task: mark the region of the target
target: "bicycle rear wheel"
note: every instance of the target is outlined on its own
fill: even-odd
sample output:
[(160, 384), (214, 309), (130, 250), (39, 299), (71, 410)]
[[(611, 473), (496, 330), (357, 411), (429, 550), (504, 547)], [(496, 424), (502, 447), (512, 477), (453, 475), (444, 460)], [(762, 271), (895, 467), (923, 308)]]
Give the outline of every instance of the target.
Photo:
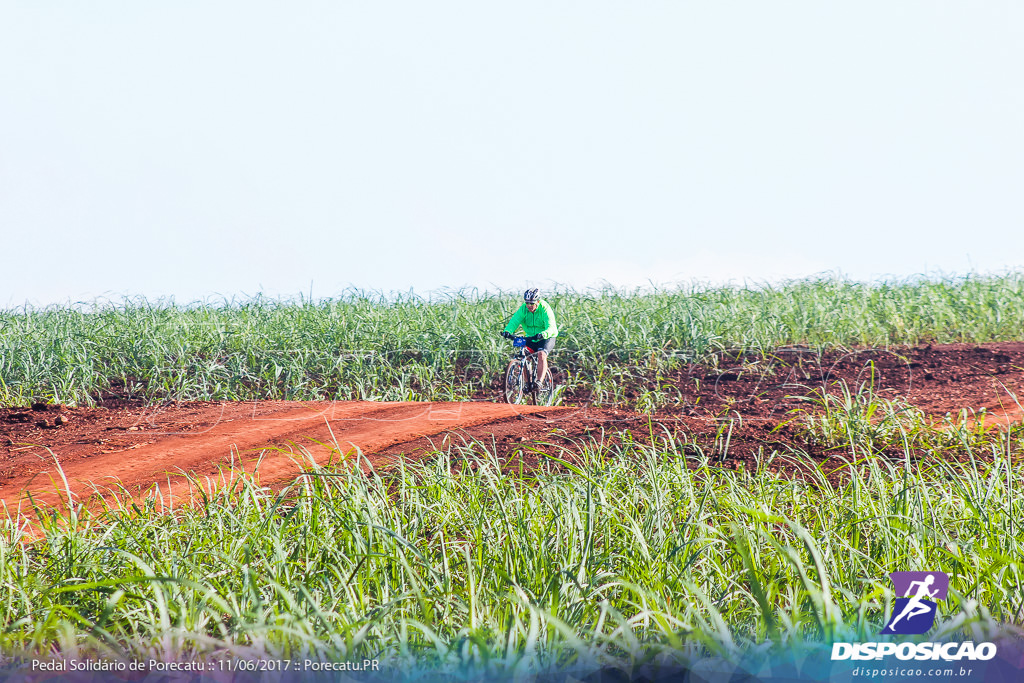
[(555, 387), (552, 374), (549, 369), (546, 369), (544, 376), (539, 382), (535, 382), (534, 389), (531, 395), (532, 402), (536, 405), (546, 406), (551, 405), (554, 397)]
[(517, 404), (521, 402), (523, 398), (524, 376), (522, 363), (518, 361), (510, 362), (504, 375), (504, 388), (503, 395), (506, 402), (510, 404)]

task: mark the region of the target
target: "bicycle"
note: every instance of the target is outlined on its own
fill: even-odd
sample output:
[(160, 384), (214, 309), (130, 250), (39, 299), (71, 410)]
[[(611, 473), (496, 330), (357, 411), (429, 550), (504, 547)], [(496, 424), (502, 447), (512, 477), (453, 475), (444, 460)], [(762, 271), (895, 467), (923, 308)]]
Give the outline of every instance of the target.
[[(547, 368), (541, 382), (532, 382), (536, 375), (537, 357), (526, 345), (526, 338), (522, 336), (515, 336), (512, 341), (513, 347), (516, 351), (511, 360), (504, 375), (504, 398), (507, 403), (512, 404), (522, 403), (525, 397), (534, 405), (550, 405), (554, 397), (555, 387), (550, 368)], [(525, 388), (532, 384), (532, 391), (526, 392)]]

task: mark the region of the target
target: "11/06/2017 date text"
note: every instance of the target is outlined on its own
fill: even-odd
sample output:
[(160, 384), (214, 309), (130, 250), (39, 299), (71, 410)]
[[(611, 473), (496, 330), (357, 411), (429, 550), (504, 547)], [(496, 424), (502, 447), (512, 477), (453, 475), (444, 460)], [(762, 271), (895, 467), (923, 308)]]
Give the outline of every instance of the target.
[(219, 665), (220, 670), (229, 672), (246, 671), (258, 672), (263, 671), (287, 671), (291, 670), (306, 671), (322, 671), (341, 672), (364, 671), (379, 671), (379, 660), (366, 659), (359, 661), (341, 661), (299, 660), (294, 662), (290, 660), (258, 659), (232, 659), (230, 660), (220, 660)]

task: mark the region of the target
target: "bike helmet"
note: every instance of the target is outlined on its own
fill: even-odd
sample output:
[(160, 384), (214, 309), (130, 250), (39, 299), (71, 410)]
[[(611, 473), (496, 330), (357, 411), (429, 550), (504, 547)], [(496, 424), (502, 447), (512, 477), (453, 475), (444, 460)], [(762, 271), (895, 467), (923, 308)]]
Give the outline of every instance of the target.
[(524, 301), (528, 303), (540, 302), (540, 293), (539, 289), (533, 288), (535, 289), (529, 289), (524, 292)]

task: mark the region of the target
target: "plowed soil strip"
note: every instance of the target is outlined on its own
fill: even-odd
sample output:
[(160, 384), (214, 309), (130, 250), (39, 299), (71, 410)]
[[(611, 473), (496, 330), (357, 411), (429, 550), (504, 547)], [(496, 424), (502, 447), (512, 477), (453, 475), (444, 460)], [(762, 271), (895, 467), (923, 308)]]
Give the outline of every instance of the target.
[[(225, 418), (196, 433), (171, 433), (159, 430), (141, 434), (145, 440), (113, 451), (106, 443), (34, 449), (33, 456), (39, 459), (32, 473), (10, 476), (0, 487), (0, 499), (8, 510), (24, 509), (30, 493), (34, 501), (46, 506), (66, 501), (65, 478), (73, 500), (83, 500), (105, 489), (126, 489), (132, 493), (144, 493), (158, 483), (169, 504), (193, 494), (190, 483), (182, 474), (189, 473), (201, 480), (210, 476), (218, 481), (236, 476), (240, 471), (252, 472), (259, 461), (259, 479), (262, 485), (282, 485), (294, 479), (302, 470), (297, 447), (321, 465), (333, 454), (357, 449), (370, 453), (412, 440), (528, 414), (563, 410), (559, 408), (516, 406), (495, 403), (343, 402), (308, 403), (276, 402), (253, 405), (249, 416)], [(116, 426), (107, 429), (122, 430), (139, 428)]]
[[(586, 444), (600, 445), (622, 432), (643, 441), (678, 433), (707, 453), (718, 453), (722, 427), (729, 429), (728, 456), (722, 467), (756, 466), (762, 452), (804, 452), (807, 466), (831, 466), (832, 458), (846, 456), (846, 449), (826, 449), (808, 441), (799, 428), (804, 415), (819, 409), (825, 393), (869, 391), (880, 400), (899, 399), (922, 409), (926, 415), (936, 419), (968, 409), (971, 426), (983, 418), (985, 427), (1007, 428), (1024, 418), (1019, 397), (1024, 396), (1024, 342), (1003, 343), (928, 345), (907, 348), (836, 350), (820, 353), (808, 347), (786, 347), (766, 356), (726, 356), (711, 365), (684, 364), (657, 381), (677, 388), (678, 398), (649, 416), (628, 410), (594, 406), (590, 395), (564, 395), (568, 408), (533, 409), (490, 402), (494, 394), (463, 403), (299, 402), (190, 402), (149, 405), (134, 397), (108, 396), (95, 408), (46, 405), (0, 408), (0, 501), (12, 509), (25, 504), (28, 494), (43, 504), (66, 500), (61, 472), (67, 477), (74, 500), (88, 497), (99, 487), (125, 488), (134, 494), (148, 492), (158, 483), (162, 497), (172, 492), (175, 502), (192, 493), (182, 473), (219, 479), (252, 470), (259, 457), (259, 482), (274, 487), (290, 482), (303, 466), (296, 458), (300, 446), (317, 462), (358, 447), (377, 467), (386, 468), (398, 459), (428, 456), (434, 448), (479, 441), (510, 467), (530, 467), (548, 456), (570, 457)], [(626, 388), (627, 399), (643, 388), (642, 379)], [(800, 469), (777, 458), (779, 469)]]

